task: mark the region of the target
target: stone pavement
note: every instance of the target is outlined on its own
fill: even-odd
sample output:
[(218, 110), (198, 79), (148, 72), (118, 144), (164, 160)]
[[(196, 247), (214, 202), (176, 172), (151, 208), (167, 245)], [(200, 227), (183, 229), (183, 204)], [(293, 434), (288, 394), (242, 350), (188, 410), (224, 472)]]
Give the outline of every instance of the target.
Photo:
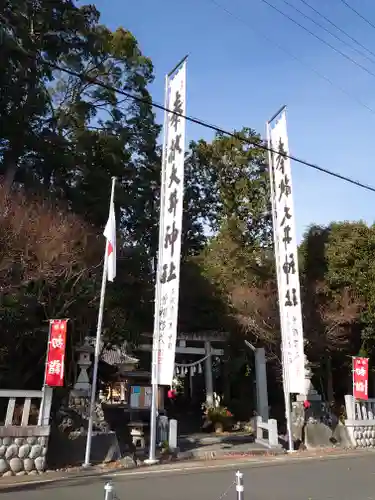
[(284, 454), (283, 448), (270, 450), (263, 445), (254, 442), (254, 437), (246, 433), (211, 435), (199, 433), (179, 437), (179, 444), (180, 450), (179, 459), (204, 459), (204, 460), (234, 455), (242, 455), (246, 454), (251, 455)]
[[(274, 457), (266, 464), (262, 458), (252, 462), (217, 465), (196, 467), (178, 468), (167, 467), (163, 468), (141, 469), (114, 475), (113, 482), (118, 500), (190, 500), (194, 498), (203, 498), (207, 500), (236, 500), (236, 494), (233, 484), (236, 469), (240, 469), (244, 474), (245, 500), (371, 500), (375, 498), (375, 454), (370, 452), (357, 453), (353, 452), (347, 455), (335, 456), (317, 459), (303, 459), (302, 456), (289, 460), (284, 457)], [(1, 500), (49, 500), (53, 496), (53, 500), (68, 500), (77, 499), (104, 500), (104, 484), (107, 479), (103, 477), (72, 478), (68, 481), (45, 484), (31, 484), (25, 489), (8, 491), (4, 488), (1, 492)]]

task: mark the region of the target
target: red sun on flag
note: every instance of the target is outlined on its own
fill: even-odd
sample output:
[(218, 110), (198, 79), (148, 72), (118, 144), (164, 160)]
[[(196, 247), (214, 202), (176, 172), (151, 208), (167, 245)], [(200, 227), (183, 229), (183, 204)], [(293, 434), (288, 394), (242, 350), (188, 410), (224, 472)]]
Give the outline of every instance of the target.
[(113, 252), (113, 247), (111, 242), (109, 240), (108, 243), (108, 256), (110, 256)]
[(106, 270), (108, 282), (109, 281), (113, 282), (116, 275), (116, 227), (114, 207), (113, 200), (111, 201), (109, 217), (104, 231), (104, 235), (107, 241), (107, 251), (106, 255), (107, 261), (107, 266)]

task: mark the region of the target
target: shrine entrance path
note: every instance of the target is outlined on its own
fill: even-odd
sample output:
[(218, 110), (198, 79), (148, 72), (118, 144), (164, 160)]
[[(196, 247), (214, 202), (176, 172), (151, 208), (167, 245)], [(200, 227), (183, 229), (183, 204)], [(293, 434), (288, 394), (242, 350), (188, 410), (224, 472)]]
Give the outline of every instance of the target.
[[(260, 444), (254, 442), (254, 437), (246, 433), (235, 432), (237, 433), (224, 433), (219, 435), (204, 433), (198, 433), (180, 436), (178, 441), (181, 454), (184, 454), (188, 457), (190, 453), (192, 458), (211, 458), (214, 456), (218, 457), (228, 455), (252, 454), (257, 455), (269, 453), (271, 450)], [(284, 452), (282, 448), (272, 451), (272, 453), (279, 454)]]

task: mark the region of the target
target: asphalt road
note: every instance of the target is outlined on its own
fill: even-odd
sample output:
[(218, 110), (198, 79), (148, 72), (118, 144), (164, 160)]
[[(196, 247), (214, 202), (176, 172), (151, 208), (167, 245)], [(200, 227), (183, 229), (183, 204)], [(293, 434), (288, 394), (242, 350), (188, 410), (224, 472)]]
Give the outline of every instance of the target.
[[(257, 467), (241, 464), (240, 469), (244, 474), (245, 491), (244, 500), (375, 500), (375, 453), (370, 455), (321, 460), (308, 461), (302, 460)], [(236, 492), (233, 485), (227, 494), (223, 495), (233, 481), (236, 468), (228, 469), (204, 469), (181, 472), (171, 471), (167, 472), (116, 476), (114, 480), (117, 498), (122, 500), (236, 500)], [(42, 485), (33, 485), (21, 491), (1, 491), (1, 500), (104, 500), (104, 478), (87, 478), (73, 480), (69, 483)]]

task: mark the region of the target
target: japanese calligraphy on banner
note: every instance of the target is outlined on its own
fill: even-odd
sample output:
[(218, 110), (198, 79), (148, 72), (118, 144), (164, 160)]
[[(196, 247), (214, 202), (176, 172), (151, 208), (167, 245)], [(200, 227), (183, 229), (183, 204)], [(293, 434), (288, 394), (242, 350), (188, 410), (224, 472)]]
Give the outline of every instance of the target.
[(50, 387), (63, 386), (64, 380), (65, 351), (67, 330), (67, 320), (50, 320), (50, 329), (47, 356), (45, 378), (45, 385)]
[(357, 357), (353, 357), (353, 395), (355, 399), (368, 400), (368, 358)]
[(291, 169), (291, 163), (289, 158), (285, 158), (282, 154), (289, 153), (285, 107), (268, 126), (268, 135), (271, 148), (278, 153), (271, 153), (270, 175), (274, 231), (274, 238), (278, 285), (281, 332), (282, 336), (283, 363), (285, 382), (289, 393), (305, 393), (305, 368), (303, 330), (300, 294), (300, 288), (297, 252)]
[[(184, 61), (172, 76), (168, 77), (166, 90), (167, 96), (166, 103), (168, 108), (179, 114), (168, 113), (166, 122), (165, 139), (165, 148), (163, 152), (162, 193), (162, 202), (160, 217), (160, 226), (162, 233), (159, 251), (158, 279), (159, 290), (155, 312), (154, 349), (157, 348), (158, 357), (157, 362), (157, 384), (162, 385), (172, 385), (175, 357), (175, 350), (177, 331), (180, 270), (181, 237), (183, 208), (184, 174), (185, 134), (185, 120), (177, 114), (186, 115), (186, 61)], [(155, 374), (153, 369), (153, 379), (155, 384)]]

